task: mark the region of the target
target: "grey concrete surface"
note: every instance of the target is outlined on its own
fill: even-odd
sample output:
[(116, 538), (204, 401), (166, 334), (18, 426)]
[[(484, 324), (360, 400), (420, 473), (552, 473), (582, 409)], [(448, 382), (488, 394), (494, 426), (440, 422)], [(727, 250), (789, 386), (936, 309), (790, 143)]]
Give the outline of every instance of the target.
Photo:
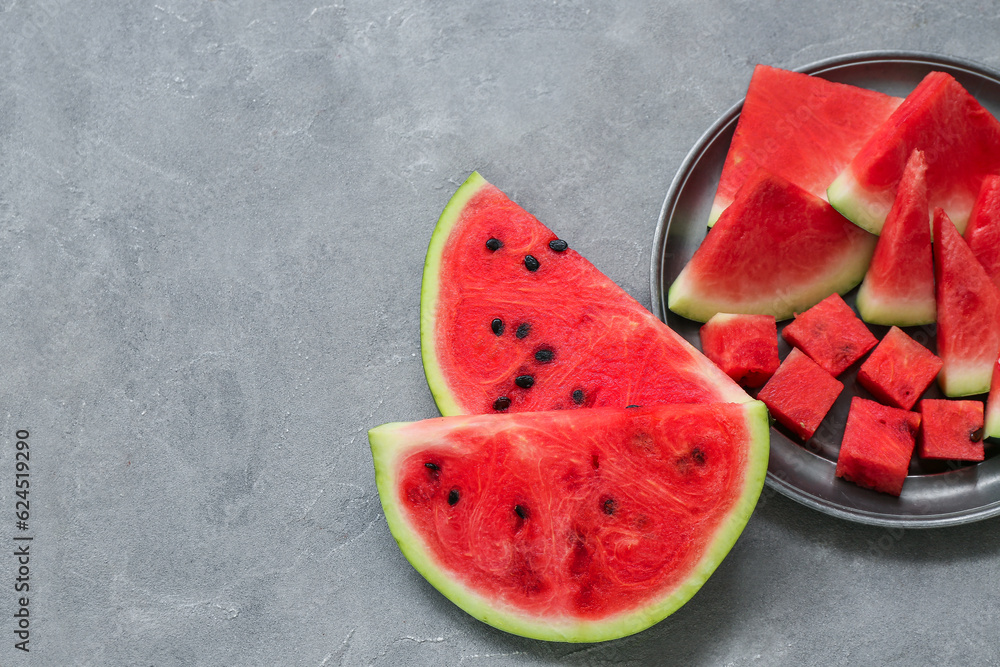
[[(1000, 520), (930, 531), (892, 531), (833, 520), (768, 492), (731, 555), (695, 599), (666, 621), (631, 638), (595, 645), (548, 644), (506, 635), (467, 616), (431, 588), (401, 557), (381, 514), (365, 432), (377, 424), (437, 415), (419, 363), (418, 302), (423, 256), (435, 220), (454, 189), (473, 170), (480, 170), (646, 305), (653, 231), (666, 188), (689, 147), (720, 114), (741, 98), (755, 62), (795, 68), (823, 58), (861, 50), (897, 48), (950, 54), (1000, 68), (998, 9), (991, 2), (620, 2), (589, 0), (496, 3), (423, 1), (379, 2), (0, 0), (0, 465), (0, 665), (727, 665), (846, 665), (999, 664)], [(30, 654), (16, 650), (15, 535), (30, 535)], [(28, 531), (15, 530), (15, 434), (30, 430), (30, 518)]]

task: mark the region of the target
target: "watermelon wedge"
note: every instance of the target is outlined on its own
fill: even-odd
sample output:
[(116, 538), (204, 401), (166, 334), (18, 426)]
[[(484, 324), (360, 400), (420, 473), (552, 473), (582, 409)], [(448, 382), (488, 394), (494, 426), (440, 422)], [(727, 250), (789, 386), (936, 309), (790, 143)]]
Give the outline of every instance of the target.
[(732, 202), (740, 186), (758, 167), (763, 167), (825, 200), (827, 187), (860, 149), (864, 143), (901, 103), (901, 99), (858, 87), (828, 81), (821, 78), (764, 65), (757, 65), (751, 79), (714, 199), (709, 221), (710, 227)]
[(637, 409), (602, 409), (451, 417), (382, 425), (369, 432), (378, 489), (389, 527), (407, 560), (438, 590), (472, 616), (508, 632), (544, 640), (572, 642), (602, 641), (635, 633), (666, 617), (693, 596), (730, 550), (745, 525), (761, 492), (767, 468), (769, 432), (766, 409), (759, 401), (743, 404), (663, 405)]
[(812, 306), (833, 292), (845, 293), (861, 282), (869, 263), (877, 239), (846, 220), (824, 201), (779, 176), (760, 168), (745, 181), (732, 204), (724, 212), (668, 290), (668, 308), (687, 319), (705, 322), (718, 312), (764, 314), (783, 320)]
[(1000, 123), (949, 74), (941, 72), (929, 73), (886, 121), (869, 139), (851, 162), (829, 186), (828, 195), (830, 203), (853, 222), (872, 233), (879, 234), (893, 203), (906, 161), (914, 149), (923, 151), (927, 161), (926, 174), (929, 208), (943, 208), (960, 231), (964, 229), (984, 177), (1000, 170)]
[(979, 194), (974, 204), (964, 236), (974, 255), (996, 285), (1000, 288), (1000, 175), (992, 174), (985, 178)]
[(936, 208), (933, 220), (935, 276), (936, 282), (938, 327), (937, 332), (938, 353), (943, 363), (938, 379), (942, 390), (948, 397), (959, 397), (987, 392), (990, 388), (993, 366), (1000, 353), (1000, 291), (992, 282), (944, 211)]
[(984, 438), (1000, 438), (1000, 358), (994, 365), (989, 393), (985, 407), (984, 420)]
[(934, 323), (936, 318), (933, 259), (925, 174), (927, 167), (922, 151), (915, 150), (907, 161), (892, 208), (887, 218), (866, 275), (858, 291), (856, 302), (860, 316), (866, 322), (889, 326), (914, 326)]
[(428, 383), (442, 415), (534, 411), (567, 408), (709, 402), (745, 402), (751, 400), (741, 388), (684, 339), (660, 321), (557, 236), (475, 172), (454, 194), (441, 216), (429, 244), (421, 293), (421, 349)]

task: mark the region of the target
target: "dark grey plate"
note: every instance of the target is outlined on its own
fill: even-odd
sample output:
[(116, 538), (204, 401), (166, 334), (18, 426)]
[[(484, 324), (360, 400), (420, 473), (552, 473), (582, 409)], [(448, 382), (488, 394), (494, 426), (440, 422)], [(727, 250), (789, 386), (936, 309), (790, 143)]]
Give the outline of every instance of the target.
[[(804, 444), (780, 426), (772, 429), (771, 450), (767, 483), (773, 489), (812, 508), (848, 520), (876, 525), (913, 528), (943, 526), (970, 522), (1000, 514), (1000, 448), (988, 442), (985, 462), (969, 465), (947, 462), (922, 462), (915, 456), (900, 498), (864, 489), (834, 477), (836, 461), (852, 395), (872, 397), (855, 382), (858, 363), (839, 377), (846, 388), (812, 439)], [(654, 238), (651, 269), (651, 292), (653, 312), (697, 347), (700, 324), (670, 313), (666, 308), (667, 290), (707, 233), (706, 223), (723, 165), (743, 102), (730, 109), (704, 134), (685, 159), (666, 196)], [(1000, 117), (1000, 75), (969, 61), (931, 54), (890, 51), (847, 55), (810, 64), (799, 71), (905, 98), (927, 73), (934, 70), (949, 72), (991, 112)], [(934, 350), (934, 327), (906, 328), (912, 337)], [(935, 384), (925, 393), (926, 398), (942, 397)], [(871, 326), (872, 331), (881, 339), (887, 328)], [(790, 348), (781, 340), (782, 359)], [(845, 298), (854, 306), (854, 291)]]

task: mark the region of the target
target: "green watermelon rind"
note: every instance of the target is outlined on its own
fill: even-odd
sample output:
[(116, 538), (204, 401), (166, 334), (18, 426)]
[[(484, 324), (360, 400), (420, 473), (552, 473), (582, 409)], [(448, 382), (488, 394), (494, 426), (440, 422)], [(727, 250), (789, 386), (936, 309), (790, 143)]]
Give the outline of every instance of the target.
[(851, 171), (849, 166), (828, 186), (827, 197), (830, 205), (846, 218), (858, 226), (875, 235), (880, 235), (885, 220), (891, 208), (891, 201), (888, 203), (866, 196), (866, 191), (858, 183)]
[(856, 303), (861, 319), (870, 324), (889, 326), (921, 326), (936, 323), (936, 309), (934, 301), (926, 302), (904, 302), (888, 299), (881, 299), (870, 289), (868, 281), (864, 280), (859, 287), (856, 297)]
[(965, 362), (950, 360), (944, 360), (944, 365), (938, 376), (938, 383), (943, 393), (949, 398), (959, 398), (987, 393), (990, 387), (992, 368), (976, 360)]
[(371, 429), (368, 434), (376, 473), (376, 484), (388, 526), (404, 557), (438, 591), (474, 618), (506, 632), (534, 639), (574, 643), (606, 641), (634, 634), (650, 627), (673, 613), (694, 596), (731, 550), (749, 520), (762, 491), (768, 464), (770, 430), (767, 408), (759, 400), (738, 405), (745, 411), (749, 434), (745, 481), (741, 495), (716, 532), (715, 538), (687, 579), (668, 596), (644, 607), (602, 621), (572, 620), (549, 622), (544, 619), (505, 609), (463, 586), (433, 561), (417, 533), (411, 529), (397, 504), (393, 502), (396, 486), (395, 463), (406, 448), (398, 433), (413, 422), (393, 422)]
[(439, 296), (439, 276), (443, 253), (449, 237), (467, 204), (482, 188), (490, 184), (475, 170), (456, 191), (442, 211), (429, 243), (423, 271), (420, 304), (420, 333), (422, 362), (427, 382), (436, 404), (442, 415), (458, 415), (466, 412), (459, 404), (444, 375), (438, 359), (435, 315)]

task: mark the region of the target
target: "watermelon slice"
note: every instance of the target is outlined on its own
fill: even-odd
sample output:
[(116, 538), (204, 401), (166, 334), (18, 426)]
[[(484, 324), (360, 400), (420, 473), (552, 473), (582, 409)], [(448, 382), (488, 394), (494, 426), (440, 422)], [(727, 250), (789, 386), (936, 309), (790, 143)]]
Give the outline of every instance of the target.
[(941, 72), (929, 73), (887, 120), (869, 139), (851, 162), (829, 186), (828, 195), (831, 204), (859, 226), (876, 234), (880, 232), (893, 203), (906, 161), (914, 149), (923, 151), (927, 160), (926, 178), (930, 210), (939, 207), (946, 211), (960, 230), (964, 229), (984, 176), (1000, 170), (1000, 123), (985, 109), (949, 74)]
[(793, 349), (758, 395), (758, 399), (764, 402), (771, 413), (778, 421), (804, 440), (811, 438), (845, 386), (798, 349)]
[(834, 293), (798, 316), (782, 330), (782, 336), (786, 341), (803, 351), (826, 371), (835, 377), (839, 375), (871, 349), (879, 342), (839, 294)]
[(369, 431), (378, 487), (388, 525), (407, 559), (439, 591), (474, 617), (509, 632), (539, 639), (574, 642), (600, 641), (635, 633), (666, 617), (692, 597), (730, 550), (747, 521), (761, 491), (767, 468), (769, 432), (766, 411), (759, 401), (745, 404), (668, 405), (629, 410), (608, 408), (538, 413), (462, 416), (384, 425)]
[(882, 405), (876, 402), (854, 396), (849, 412), (835, 472), (836, 476), (851, 481), (860, 486), (899, 496), (906, 478), (916, 441), (916, 435), (921, 423), (921, 414)]
[(935, 322), (936, 314), (932, 247), (925, 177), (927, 166), (922, 152), (916, 149), (907, 161), (892, 208), (887, 218), (866, 275), (858, 291), (856, 302), (860, 316), (867, 322), (875, 324), (905, 326), (923, 325)]
[(747, 387), (760, 387), (772, 376), (779, 366), (778, 338), (775, 317), (767, 315), (746, 315), (718, 313), (700, 328), (700, 337), (703, 353), (721, 369), (740, 384)]
[(881, 402), (909, 411), (934, 380), (942, 366), (941, 360), (929, 350), (894, 325), (859, 369), (857, 378), (859, 383)]
[(437, 224), (428, 249), (421, 293), (421, 345), (425, 374), (439, 409), (443, 415), (547, 410), (564, 408), (706, 402), (745, 402), (751, 400), (743, 390), (696, 349), (639, 304), (556, 235), (474, 172), (453, 196)]
[(965, 234), (965, 238), (973, 253), (995, 284), (1000, 288), (1000, 176), (992, 174), (985, 178), (979, 194), (973, 207)]
[(981, 438), (984, 424), (984, 411), (982, 402), (974, 400), (925, 399), (920, 402), (922, 420), (921, 437), (919, 447), (919, 454), (922, 458), (964, 461), (983, 461), (985, 457), (984, 446)]
[(1000, 438), (1000, 359), (994, 364), (990, 389), (985, 408), (984, 423), (984, 438)]
[(764, 65), (757, 65), (753, 73), (724, 166), (710, 215), (709, 226), (713, 225), (724, 209), (731, 204), (740, 186), (759, 167), (763, 167), (825, 200), (827, 187), (854, 156), (869, 137), (890, 115), (903, 100), (869, 90)]
[(750, 176), (740, 189), (732, 205), (726, 209), (669, 289), (668, 306), (674, 313), (703, 323), (718, 312), (768, 314), (782, 320), (808, 308), (833, 292), (845, 293), (861, 282), (871, 257), (877, 238), (851, 224), (822, 200), (783, 178), (762, 169)]
[(987, 392), (990, 388), (993, 366), (1000, 352), (1000, 291), (988, 276), (943, 210), (936, 208), (933, 220), (935, 273), (937, 300), (937, 336), (938, 352), (943, 364), (938, 380), (942, 390), (948, 397), (959, 397)]

